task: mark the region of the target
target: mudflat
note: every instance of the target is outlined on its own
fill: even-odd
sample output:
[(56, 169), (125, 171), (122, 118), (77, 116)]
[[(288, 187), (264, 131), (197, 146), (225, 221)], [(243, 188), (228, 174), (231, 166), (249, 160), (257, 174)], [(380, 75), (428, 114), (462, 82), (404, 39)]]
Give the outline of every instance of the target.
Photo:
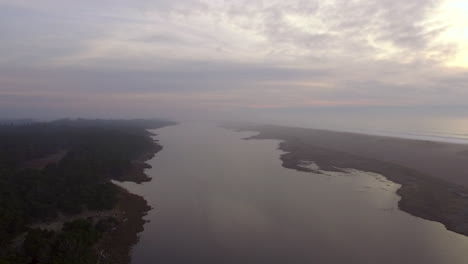
[(239, 125), (235, 127), (241, 130), (259, 131), (261, 133), (251, 138), (260, 139), (276, 139), (284, 141), (280, 144), (280, 149), (287, 152), (280, 157), (284, 167), (303, 171), (314, 171), (300, 165), (308, 161), (315, 162), (322, 170), (335, 171), (341, 168), (349, 168), (378, 173), (403, 186), (396, 193), (402, 197), (399, 203), (400, 209), (415, 216), (442, 223), (450, 230), (468, 236), (468, 158), (465, 154), (468, 150), (468, 145), (405, 139), (312, 129), (264, 125)]

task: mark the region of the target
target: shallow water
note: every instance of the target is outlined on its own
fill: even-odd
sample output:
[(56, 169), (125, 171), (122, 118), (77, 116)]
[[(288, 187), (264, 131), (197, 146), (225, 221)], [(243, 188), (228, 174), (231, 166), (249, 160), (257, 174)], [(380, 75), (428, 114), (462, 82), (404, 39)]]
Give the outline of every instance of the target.
[(129, 183), (123, 184), (131, 191), (142, 195), (154, 209), (147, 216), (148, 221), (139, 243), (132, 249), (133, 264), (228, 263), (397, 263), (439, 263), (468, 264), (468, 238), (446, 230), (441, 224), (420, 219), (399, 211), (396, 206), (399, 198), (395, 193), (399, 186), (388, 181), (380, 175), (353, 170), (346, 173), (327, 172), (323, 174), (305, 173), (283, 168), (279, 159), (278, 140), (241, 140), (257, 133), (251, 132), (235, 132), (209, 124), (184, 123), (179, 125), (156, 130), (157, 138), (164, 149), (149, 162), (153, 167), (146, 172), (154, 178), (151, 182), (140, 185)]

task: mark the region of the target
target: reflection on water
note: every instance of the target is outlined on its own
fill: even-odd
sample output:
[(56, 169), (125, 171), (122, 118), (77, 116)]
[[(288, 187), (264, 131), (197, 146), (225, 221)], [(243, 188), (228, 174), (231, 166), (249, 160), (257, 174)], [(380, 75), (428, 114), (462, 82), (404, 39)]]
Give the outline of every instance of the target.
[(154, 167), (146, 172), (154, 178), (152, 182), (141, 185), (126, 183), (127, 188), (144, 196), (153, 208), (147, 217), (151, 222), (147, 223), (139, 244), (133, 250), (133, 264), (161, 263), (168, 264), (193, 263), (340, 263), (438, 263), (463, 264), (468, 263), (468, 238), (445, 230), (442, 225), (413, 217), (398, 210), (395, 190), (399, 187), (379, 175), (352, 170), (345, 173), (329, 172), (322, 174), (303, 173), (283, 168), (279, 159), (278, 140), (241, 140), (256, 133), (231, 131), (208, 124), (196, 124), (188, 123), (157, 130), (159, 141), (165, 148), (149, 163)]

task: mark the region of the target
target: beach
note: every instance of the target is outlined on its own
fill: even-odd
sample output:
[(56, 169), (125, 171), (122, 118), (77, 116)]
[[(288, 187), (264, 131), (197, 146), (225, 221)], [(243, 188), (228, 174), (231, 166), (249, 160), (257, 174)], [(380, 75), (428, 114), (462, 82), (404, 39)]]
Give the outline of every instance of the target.
[(442, 223), (450, 230), (461, 234), (468, 235), (468, 177), (468, 160), (466, 154), (468, 145), (395, 138), (352, 133), (300, 128), (265, 125), (244, 125), (236, 128), (241, 130), (256, 131), (261, 132), (249, 139), (275, 139), (283, 141), (278, 147), (286, 153), (280, 156), (284, 167), (301, 171), (317, 171), (300, 165), (304, 162), (314, 162), (321, 170), (330, 171), (339, 171), (344, 168), (349, 168), (381, 174), (391, 181), (403, 185), (397, 192), (401, 199), (398, 206), (401, 210), (418, 217)]

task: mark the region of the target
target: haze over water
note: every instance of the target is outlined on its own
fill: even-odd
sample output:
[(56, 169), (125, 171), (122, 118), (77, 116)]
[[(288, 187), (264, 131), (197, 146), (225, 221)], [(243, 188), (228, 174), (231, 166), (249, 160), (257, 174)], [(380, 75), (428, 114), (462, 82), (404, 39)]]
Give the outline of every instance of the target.
[(131, 191), (142, 195), (154, 208), (146, 218), (152, 222), (146, 224), (139, 243), (133, 250), (133, 264), (160, 263), (172, 264), (193, 263), (394, 263), (460, 264), (468, 263), (468, 238), (448, 231), (441, 224), (416, 218), (398, 210), (397, 205), (399, 198), (395, 193), (399, 186), (385, 180), (382, 176), (363, 172), (313, 174), (294, 171), (282, 167), (279, 159), (278, 140), (242, 140), (255, 132), (235, 132), (209, 124), (183, 123), (179, 125), (156, 130), (157, 138), (164, 149), (149, 162), (154, 168), (146, 171), (154, 180), (141, 185), (124, 183)]
[[(375, 113), (375, 110), (368, 109), (366, 111), (356, 110), (349, 110), (345, 114), (331, 110), (326, 111), (320, 110), (313, 111), (305, 110), (298, 112), (288, 113), (276, 112), (275, 114), (253, 115), (245, 115), (244, 120), (250, 117), (250, 121), (270, 124), (309, 128), (351, 132), (365, 134), (387, 136), (401, 138), (435, 141), (454, 143), (468, 144), (468, 118), (459, 116), (436, 116), (429, 113), (419, 114), (402, 113), (398, 114), (394, 113)], [(238, 121), (243, 121), (241, 117)]]

